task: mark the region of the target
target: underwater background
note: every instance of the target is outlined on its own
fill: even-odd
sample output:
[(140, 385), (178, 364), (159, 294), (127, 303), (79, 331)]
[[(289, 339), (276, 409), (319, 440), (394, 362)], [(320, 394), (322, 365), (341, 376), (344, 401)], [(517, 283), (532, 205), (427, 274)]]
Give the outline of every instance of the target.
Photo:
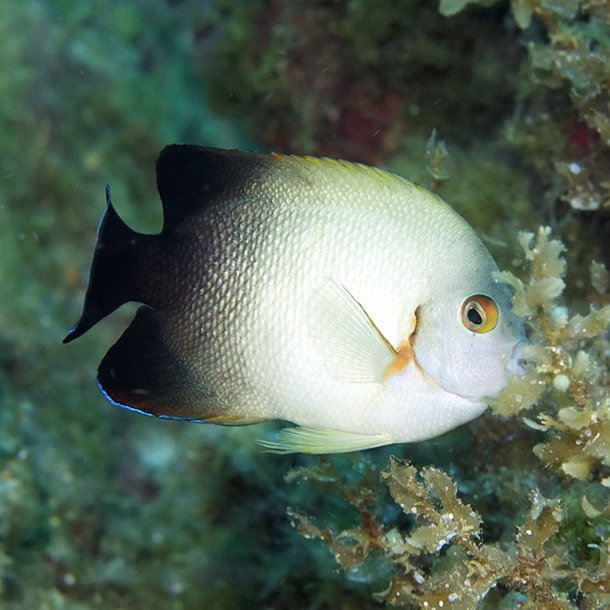
[[(608, 266), (610, 262), (610, 3), (602, 0), (443, 0), (437, 2), (352, 0), (165, 0), (88, 1), (0, 0), (2, 67), (0, 83), (0, 609), (260, 609), (479, 608), (610, 608), (610, 367)], [(154, 161), (164, 144), (187, 141), (206, 145), (335, 156), (382, 166), (433, 188), (469, 220), (491, 250), (515, 292), (515, 308), (529, 326), (531, 372), (511, 384), (485, 416), (435, 440), (334, 457), (268, 455), (254, 443), (277, 429), (275, 425), (228, 428), (159, 421), (109, 406), (95, 387), (96, 365), (136, 311), (125, 306), (73, 346), (60, 343), (79, 315), (106, 184), (110, 183), (117, 210), (136, 231), (158, 232), (162, 213), (155, 190)]]

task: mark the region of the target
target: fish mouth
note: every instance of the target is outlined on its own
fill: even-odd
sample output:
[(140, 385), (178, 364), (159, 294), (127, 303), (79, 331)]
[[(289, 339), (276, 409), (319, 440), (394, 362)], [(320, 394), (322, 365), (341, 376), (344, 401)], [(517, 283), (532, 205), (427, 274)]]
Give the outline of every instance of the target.
[(525, 337), (516, 343), (508, 357), (505, 364), (505, 369), (510, 375), (517, 376), (522, 376), (528, 372), (532, 366), (532, 362), (527, 360), (523, 353), (526, 346), (530, 345), (530, 343)]

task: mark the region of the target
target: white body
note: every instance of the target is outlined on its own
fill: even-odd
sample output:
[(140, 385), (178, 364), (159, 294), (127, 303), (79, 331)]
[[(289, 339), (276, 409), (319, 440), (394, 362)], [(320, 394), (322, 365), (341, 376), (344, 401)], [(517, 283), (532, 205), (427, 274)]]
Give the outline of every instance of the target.
[[(506, 383), (510, 370), (517, 370), (515, 347), (522, 338), (522, 328), (511, 312), (509, 290), (492, 277), (496, 266), (487, 250), (467, 223), (438, 197), (401, 178), (369, 168), (325, 160), (282, 157), (275, 159), (253, 183), (242, 187), (231, 204), (209, 208), (210, 225), (221, 245), (204, 276), (199, 293), (208, 295), (204, 309), (195, 304), (191, 314), (201, 332), (199, 366), (232, 422), (284, 418), (305, 427), (384, 437), (378, 444), (416, 441), (436, 436), (478, 416), (486, 407), (486, 398), (496, 395)], [(410, 340), (416, 360), (388, 377), (369, 375), (359, 366), (358, 347), (350, 347), (349, 327), (343, 329), (328, 295), (320, 297), (329, 279), (353, 296), (388, 343), (396, 349)], [(494, 298), (500, 310), (500, 320), (494, 331), (479, 335), (465, 329), (458, 314), (465, 297), (481, 293)]]

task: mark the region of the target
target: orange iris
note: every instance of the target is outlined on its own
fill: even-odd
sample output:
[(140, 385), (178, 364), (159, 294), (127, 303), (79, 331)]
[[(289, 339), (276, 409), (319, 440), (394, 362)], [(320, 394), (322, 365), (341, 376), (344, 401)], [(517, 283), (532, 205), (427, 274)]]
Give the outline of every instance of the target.
[(461, 320), (466, 329), (473, 332), (481, 334), (486, 333), (494, 329), (498, 323), (499, 315), (498, 307), (494, 300), (484, 295), (479, 294), (468, 297), (463, 303), (461, 309)]

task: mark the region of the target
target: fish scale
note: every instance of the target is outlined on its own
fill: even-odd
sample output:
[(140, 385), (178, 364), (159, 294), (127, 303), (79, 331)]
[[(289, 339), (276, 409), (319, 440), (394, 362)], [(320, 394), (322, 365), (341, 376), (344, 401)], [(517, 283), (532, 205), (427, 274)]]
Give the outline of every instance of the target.
[[(470, 226), (439, 197), (405, 179), (371, 167), (327, 159), (223, 151), (190, 145), (172, 145), (163, 150), (157, 164), (157, 181), (164, 211), (164, 228), (159, 236), (143, 236), (130, 230), (118, 217), (109, 199), (101, 223), (82, 317), (65, 340), (75, 339), (124, 302), (135, 299), (143, 304), (131, 325), (104, 357), (98, 371), (98, 383), (105, 396), (116, 405), (162, 417), (232, 425), (279, 418), (298, 424), (263, 444), (272, 451), (339, 452), (432, 438), (477, 417), (513, 374), (521, 374), (522, 322), (512, 313), (509, 289), (495, 278), (496, 264)], [(124, 274), (117, 277), (107, 271), (119, 261)]]

